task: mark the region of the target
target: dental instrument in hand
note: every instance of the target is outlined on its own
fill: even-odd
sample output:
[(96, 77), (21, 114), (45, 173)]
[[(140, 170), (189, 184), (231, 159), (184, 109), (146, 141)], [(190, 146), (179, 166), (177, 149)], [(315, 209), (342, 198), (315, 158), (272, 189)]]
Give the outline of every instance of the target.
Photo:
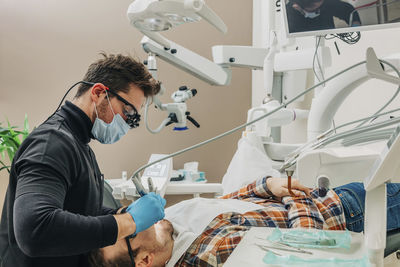
[(149, 192), (156, 192), (156, 188), (155, 190), (154, 185), (151, 177), (148, 177), (147, 181), (148, 183)]
[(135, 186), (138, 194), (142, 197), (147, 194), (146, 190), (143, 186), (141, 182), (139, 181), (139, 177), (135, 176), (133, 177), (131, 177), (131, 179)]

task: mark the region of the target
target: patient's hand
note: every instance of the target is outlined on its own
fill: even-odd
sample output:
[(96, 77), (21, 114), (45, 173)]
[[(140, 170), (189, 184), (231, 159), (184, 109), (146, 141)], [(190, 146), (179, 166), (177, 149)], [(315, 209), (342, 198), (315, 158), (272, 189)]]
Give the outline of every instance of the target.
[[(288, 189), (287, 182), (288, 180), (284, 178), (278, 178), (272, 177), (267, 179), (267, 185), (268, 189), (272, 192), (274, 196), (279, 197), (289, 196), (290, 195)], [(300, 196), (303, 195), (303, 191), (307, 196), (310, 196), (310, 189), (302, 185), (298, 180), (299, 179), (292, 179), (291, 183), (291, 187), (292, 191), (296, 196)]]

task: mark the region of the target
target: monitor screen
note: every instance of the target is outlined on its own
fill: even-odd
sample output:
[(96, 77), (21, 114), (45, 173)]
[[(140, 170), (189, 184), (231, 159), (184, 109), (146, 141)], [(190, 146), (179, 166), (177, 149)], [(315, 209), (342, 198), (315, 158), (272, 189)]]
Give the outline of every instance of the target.
[(313, 36), (337, 33), (352, 32), (375, 29), (400, 26), (400, 0), (307, 0), (285, 0), (285, 5), (283, 5), (283, 14), (286, 31), (290, 37), (303, 36)]

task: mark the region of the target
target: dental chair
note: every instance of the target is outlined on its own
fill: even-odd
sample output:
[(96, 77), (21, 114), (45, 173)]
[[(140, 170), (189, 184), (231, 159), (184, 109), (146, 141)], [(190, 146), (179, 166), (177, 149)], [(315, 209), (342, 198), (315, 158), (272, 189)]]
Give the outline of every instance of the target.
[[(400, 229), (398, 229), (387, 232), (386, 245), (385, 254), (384, 252), (385, 257), (388, 256), (397, 251), (396, 255), (399, 260), (400, 258)], [(108, 207), (110, 208), (114, 208), (116, 209), (121, 207), (122, 206), (120, 202), (113, 197), (112, 192), (112, 187), (106, 182), (105, 181), (104, 186), (103, 205)]]

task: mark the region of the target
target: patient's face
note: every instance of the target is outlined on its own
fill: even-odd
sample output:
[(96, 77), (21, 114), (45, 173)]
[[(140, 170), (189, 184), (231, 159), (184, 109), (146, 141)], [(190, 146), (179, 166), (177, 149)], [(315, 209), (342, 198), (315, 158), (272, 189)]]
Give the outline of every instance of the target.
[[(139, 248), (138, 254), (135, 258), (136, 265), (146, 253), (154, 253), (154, 259), (151, 266), (164, 266), (167, 261), (171, 258), (174, 241), (172, 237), (173, 231), (174, 230), (172, 224), (166, 220), (161, 220), (153, 226), (144, 231), (139, 233), (136, 237), (130, 240), (132, 250)], [(117, 257), (129, 257), (128, 249), (125, 240), (120, 240), (115, 244), (102, 249), (104, 262), (111, 261)]]

